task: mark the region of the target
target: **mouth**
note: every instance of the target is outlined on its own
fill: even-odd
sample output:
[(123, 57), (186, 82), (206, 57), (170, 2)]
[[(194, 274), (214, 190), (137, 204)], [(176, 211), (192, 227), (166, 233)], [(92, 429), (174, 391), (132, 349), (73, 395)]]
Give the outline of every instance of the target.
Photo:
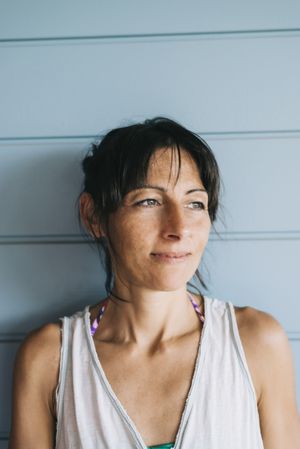
[(151, 256), (157, 260), (158, 261), (170, 263), (177, 263), (185, 261), (191, 254), (192, 253), (184, 252), (160, 252), (158, 253), (151, 253)]

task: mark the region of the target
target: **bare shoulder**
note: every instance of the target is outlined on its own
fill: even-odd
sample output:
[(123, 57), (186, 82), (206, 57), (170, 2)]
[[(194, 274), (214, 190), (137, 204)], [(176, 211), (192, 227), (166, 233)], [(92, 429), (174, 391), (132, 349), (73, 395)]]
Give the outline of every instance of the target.
[(11, 430), (9, 446), (10, 449), (16, 449), (21, 447), (40, 448), (53, 448), (56, 416), (55, 403), (55, 394), (59, 370), (61, 341), (59, 324), (48, 324), (32, 332), (25, 338), (18, 351), (15, 362), (13, 388), (13, 408)]
[(251, 337), (252, 341), (254, 337), (256, 343), (260, 343), (268, 345), (277, 345), (280, 341), (283, 345), (287, 341), (287, 337), (285, 332), (278, 320), (268, 313), (251, 307), (239, 307), (235, 306), (235, 312), (240, 335), (242, 332), (243, 338)]
[(19, 349), (17, 356), (17, 361), (34, 365), (44, 364), (45, 361), (51, 362), (59, 361), (60, 345), (61, 338), (60, 335), (60, 325), (57, 323), (50, 323), (30, 332), (23, 341)]
[(263, 439), (266, 449), (273, 448), (289, 447), (294, 448), (299, 447), (296, 442), (300, 442), (300, 432), (299, 417), (296, 400), (296, 378), (292, 352), (287, 335), (279, 321), (270, 314), (251, 307), (235, 307), (238, 328), (248, 365), (256, 391), (258, 408)]
[[(52, 396), (57, 384), (60, 359), (61, 336), (60, 325), (57, 323), (50, 323), (30, 332), (23, 341), (17, 353), (15, 364), (15, 384), (22, 378), (22, 383), (27, 383), (30, 389), (30, 384), (36, 387), (38, 384), (50, 401), (52, 407), (53, 398)], [(18, 385), (15, 386), (18, 390)]]
[(270, 314), (260, 310), (250, 307), (235, 307), (235, 312), (240, 336), (251, 375), (256, 391), (258, 403), (261, 398), (266, 374), (263, 368), (266, 367), (268, 371), (276, 361), (281, 353), (291, 353), (287, 336), (279, 321)]
[(255, 348), (256, 357), (276, 354), (282, 352), (289, 351), (290, 347), (287, 335), (279, 321), (269, 313), (250, 307), (235, 307), (235, 311), (240, 335), (243, 343), (248, 349)]

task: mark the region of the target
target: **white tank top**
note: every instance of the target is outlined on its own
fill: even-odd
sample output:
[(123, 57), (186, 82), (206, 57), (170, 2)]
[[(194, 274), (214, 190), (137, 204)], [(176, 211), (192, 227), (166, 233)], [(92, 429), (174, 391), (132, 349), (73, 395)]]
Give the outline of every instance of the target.
[[(201, 335), (193, 377), (174, 445), (174, 449), (263, 449), (255, 391), (239, 335), (234, 309), (232, 303), (204, 297), (205, 320)], [(90, 332), (90, 316), (88, 306), (84, 311), (76, 314), (69, 318), (63, 318), (61, 356), (59, 382), (57, 392), (57, 422), (56, 449), (146, 449), (147, 447), (137, 429), (113, 391), (101, 366)]]

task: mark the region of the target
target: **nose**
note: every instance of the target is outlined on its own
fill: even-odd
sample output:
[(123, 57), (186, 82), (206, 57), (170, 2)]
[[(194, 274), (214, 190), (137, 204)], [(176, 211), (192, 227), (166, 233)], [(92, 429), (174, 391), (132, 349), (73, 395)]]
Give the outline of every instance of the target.
[(190, 231), (186, 215), (185, 216), (185, 211), (183, 207), (178, 205), (172, 204), (165, 208), (164, 213), (162, 217), (162, 224), (161, 222), (162, 230), (162, 234), (163, 238), (170, 240), (180, 240), (185, 236), (189, 235)]

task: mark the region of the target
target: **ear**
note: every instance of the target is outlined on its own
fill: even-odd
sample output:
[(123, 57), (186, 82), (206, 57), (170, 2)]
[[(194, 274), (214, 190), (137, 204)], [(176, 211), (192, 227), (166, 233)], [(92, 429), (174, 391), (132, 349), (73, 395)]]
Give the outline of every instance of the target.
[(94, 202), (90, 193), (84, 192), (80, 197), (79, 201), (79, 205), (80, 215), (82, 223), (87, 231), (91, 236), (95, 236), (98, 238), (106, 236), (99, 221), (95, 216), (94, 211)]

